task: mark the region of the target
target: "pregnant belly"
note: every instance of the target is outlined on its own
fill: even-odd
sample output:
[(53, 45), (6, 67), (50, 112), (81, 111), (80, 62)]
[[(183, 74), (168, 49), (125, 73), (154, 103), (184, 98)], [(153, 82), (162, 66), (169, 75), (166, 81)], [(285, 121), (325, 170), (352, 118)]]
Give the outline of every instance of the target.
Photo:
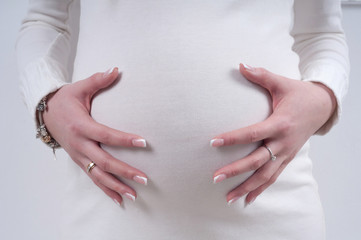
[(226, 194), (250, 176), (250, 172), (231, 178), (217, 184), (213, 184), (213, 172), (220, 168), (247, 155), (257, 147), (260, 143), (214, 148), (210, 147), (209, 142), (216, 135), (250, 125), (263, 120), (270, 114), (270, 99), (268, 93), (263, 89), (247, 80), (235, 69), (204, 71), (185, 71), (139, 72), (125, 69), (122, 73), (119, 81), (111, 87), (97, 95), (93, 100), (91, 114), (95, 120), (106, 125), (119, 130), (140, 135), (147, 140), (148, 145), (146, 149), (116, 147), (101, 145), (104, 149), (116, 158), (129, 164), (145, 172), (149, 178), (148, 186), (143, 186), (134, 182), (118, 177), (123, 181), (135, 189), (138, 195), (136, 206), (150, 209), (157, 208), (166, 211), (170, 209), (202, 211), (211, 208), (217, 210), (221, 206), (226, 206)]

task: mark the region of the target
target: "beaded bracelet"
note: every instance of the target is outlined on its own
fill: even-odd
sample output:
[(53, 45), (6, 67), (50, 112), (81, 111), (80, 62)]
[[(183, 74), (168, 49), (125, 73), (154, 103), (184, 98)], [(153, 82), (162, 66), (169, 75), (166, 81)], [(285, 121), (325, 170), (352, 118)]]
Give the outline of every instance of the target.
[(41, 140), (53, 149), (54, 159), (56, 159), (55, 153), (55, 149), (61, 147), (57, 141), (53, 138), (51, 136), (48, 132), (46, 128), (45, 124), (42, 117), (43, 112), (47, 109), (47, 105), (46, 103), (47, 99), (46, 95), (45, 97), (41, 99), (41, 100), (37, 106), (38, 118), (38, 125), (39, 127), (37, 129), (36, 138), (41, 138)]

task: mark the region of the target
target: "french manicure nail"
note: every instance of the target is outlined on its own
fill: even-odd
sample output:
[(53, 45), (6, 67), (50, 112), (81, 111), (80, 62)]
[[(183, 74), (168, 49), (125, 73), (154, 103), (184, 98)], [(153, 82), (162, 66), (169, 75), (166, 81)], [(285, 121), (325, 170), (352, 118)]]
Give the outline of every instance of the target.
[(104, 77), (105, 77), (112, 73), (113, 72), (115, 67), (114, 67), (110, 69), (104, 73)]
[(134, 201), (135, 201), (135, 196), (129, 193), (125, 193), (126, 197), (131, 200)]
[(145, 149), (146, 145), (146, 140), (144, 139), (133, 139), (132, 142), (133, 146), (140, 147), (144, 147)]
[(133, 177), (133, 180), (141, 184), (147, 185), (147, 178), (140, 176), (137, 175)]
[(120, 207), (120, 204), (114, 197), (113, 201)]
[(225, 174), (221, 174), (217, 175), (215, 178), (214, 176), (213, 183), (217, 183), (223, 181), (225, 178), (226, 180), (226, 175)]
[(210, 141), (210, 145), (211, 147), (215, 147), (222, 146), (224, 143), (224, 139), (220, 139), (217, 138), (213, 139)]
[(246, 207), (254, 202), (255, 198), (252, 198), (248, 203), (245, 198), (245, 203), (244, 207)]
[(255, 198), (251, 198), (251, 199), (248, 203), (248, 205), (252, 204), (255, 200)]
[(244, 68), (250, 71), (254, 69), (250, 66), (246, 64), (241, 64), (245, 67)]
[(228, 203), (228, 207), (229, 206), (234, 202), (240, 198), (241, 197), (235, 197), (233, 198), (226, 203)]

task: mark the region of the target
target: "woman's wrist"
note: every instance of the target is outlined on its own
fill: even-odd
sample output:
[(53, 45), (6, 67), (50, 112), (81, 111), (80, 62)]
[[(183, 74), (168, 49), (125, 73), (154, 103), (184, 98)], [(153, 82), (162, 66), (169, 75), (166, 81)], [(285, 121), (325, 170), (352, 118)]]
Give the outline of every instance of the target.
[(324, 98), (324, 103), (325, 108), (330, 108), (327, 118), (324, 123), (314, 134), (318, 134), (329, 131), (324, 129), (330, 129), (334, 122), (337, 117), (337, 110), (338, 106), (337, 105), (337, 101), (336, 97), (334, 93), (329, 87), (324, 84), (320, 82), (312, 81), (311, 83), (318, 87), (324, 91), (324, 96), (328, 96)]
[(47, 109), (47, 101), (53, 96), (55, 92), (53, 92), (42, 98), (38, 104), (36, 109), (37, 125), (37, 132), (36, 137), (39, 138), (50, 147), (55, 151), (55, 148), (59, 148), (60, 146), (58, 142), (53, 138), (46, 127), (45, 123), (43, 119), (43, 113), (48, 110)]

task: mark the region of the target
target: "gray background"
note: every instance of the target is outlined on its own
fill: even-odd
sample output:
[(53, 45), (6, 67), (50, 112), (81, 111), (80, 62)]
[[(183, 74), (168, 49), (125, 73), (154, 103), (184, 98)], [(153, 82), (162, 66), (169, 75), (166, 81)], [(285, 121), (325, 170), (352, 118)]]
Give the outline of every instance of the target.
[[(58, 216), (61, 210), (60, 205), (62, 194), (62, 173), (66, 155), (64, 151), (58, 151), (58, 160), (54, 162), (51, 150), (34, 137), (34, 124), (21, 100), (15, 60), (14, 46), (21, 19), (24, 17), (27, 6), (27, 0), (0, 1), (0, 28), (1, 32), (0, 57), (0, 79), (1, 83), (0, 94), (1, 117), (0, 128), (1, 167), (0, 174), (0, 238), (9, 240), (18, 239), (57, 239), (58, 233)], [(360, 110), (361, 76), (361, 6), (344, 6), (344, 26), (350, 49), (350, 55), (352, 67), (349, 92), (344, 102), (344, 111), (340, 123), (333, 128), (331, 132), (324, 137), (312, 137), (311, 155), (314, 163), (314, 174), (319, 184), (319, 188), (325, 211), (326, 219), (328, 240), (346, 239), (351, 240), (361, 239), (360, 227), (361, 219), (361, 204), (359, 200), (361, 193), (359, 185), (361, 179), (358, 168), (361, 167), (361, 114)]]

